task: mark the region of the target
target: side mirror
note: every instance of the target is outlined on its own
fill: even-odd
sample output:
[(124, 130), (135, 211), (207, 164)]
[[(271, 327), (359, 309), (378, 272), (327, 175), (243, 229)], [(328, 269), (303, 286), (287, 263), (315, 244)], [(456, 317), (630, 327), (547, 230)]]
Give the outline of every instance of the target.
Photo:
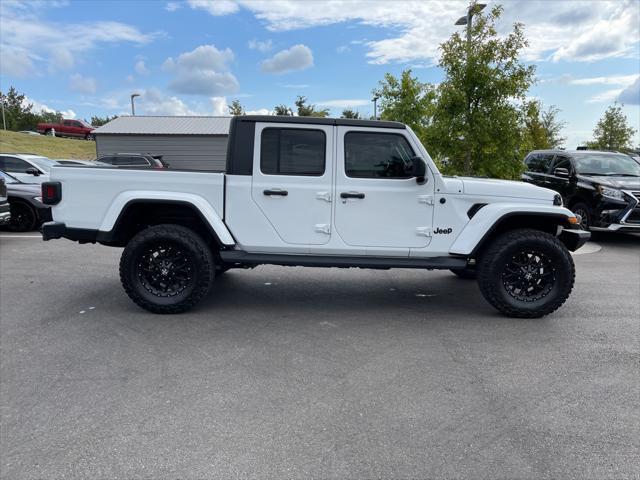
[(426, 171), (426, 165), (425, 161), (420, 157), (416, 156), (411, 159), (411, 162), (408, 173), (413, 177), (415, 177), (418, 183), (424, 183), (425, 179)]
[(556, 168), (553, 173), (554, 173), (555, 176), (562, 178), (568, 178), (570, 177), (569, 170), (566, 168)]
[(34, 176), (38, 176), (41, 174), (39, 170), (34, 167), (30, 167), (25, 170), (26, 175), (27, 174), (34, 175)]

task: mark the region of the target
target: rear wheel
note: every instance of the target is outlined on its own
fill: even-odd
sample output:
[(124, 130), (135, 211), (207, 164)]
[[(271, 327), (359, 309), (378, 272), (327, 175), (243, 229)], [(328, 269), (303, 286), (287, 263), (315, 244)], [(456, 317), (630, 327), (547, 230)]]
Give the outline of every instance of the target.
[(571, 209), (574, 214), (580, 215), (581, 221), (580, 228), (584, 230), (588, 230), (592, 224), (590, 211), (588, 206), (584, 203), (580, 202), (575, 204)]
[(481, 292), (488, 302), (501, 312), (511, 317), (532, 318), (542, 317), (558, 309), (567, 299), (574, 285), (575, 271), (573, 260), (567, 249), (556, 237), (540, 231), (528, 229), (519, 229), (505, 233), (493, 240), (493, 243), (482, 253), (478, 266), (478, 282)]
[(10, 221), (7, 228), (11, 231), (20, 232), (24, 232), (33, 230), (37, 227), (38, 219), (37, 214), (33, 208), (27, 204), (21, 201), (15, 201), (10, 203), (10, 215), (11, 213)]
[(158, 225), (146, 229), (137, 234), (128, 244), (121, 257), (120, 268), (121, 281), (126, 292), (135, 303), (149, 311), (162, 314), (186, 312), (208, 294), (214, 280), (215, 266), (212, 251), (202, 238), (190, 229), (176, 225)]

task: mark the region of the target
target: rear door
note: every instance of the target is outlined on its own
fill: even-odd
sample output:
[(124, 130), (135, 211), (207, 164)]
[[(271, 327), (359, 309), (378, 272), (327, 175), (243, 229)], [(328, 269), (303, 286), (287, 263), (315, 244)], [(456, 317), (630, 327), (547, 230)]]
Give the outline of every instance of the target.
[(336, 232), (346, 244), (353, 246), (378, 247), (400, 249), (422, 248), (429, 244), (432, 236), (434, 183), (431, 172), (427, 171), (425, 184), (418, 184), (415, 178), (406, 173), (406, 166), (416, 154), (404, 130), (374, 129), (339, 126), (337, 130), (336, 192), (335, 217)]
[(273, 227), (282, 241), (287, 244), (300, 245), (322, 245), (329, 241), (331, 234), (331, 215), (333, 164), (333, 125), (268, 124), (256, 123), (252, 185), (252, 199)]

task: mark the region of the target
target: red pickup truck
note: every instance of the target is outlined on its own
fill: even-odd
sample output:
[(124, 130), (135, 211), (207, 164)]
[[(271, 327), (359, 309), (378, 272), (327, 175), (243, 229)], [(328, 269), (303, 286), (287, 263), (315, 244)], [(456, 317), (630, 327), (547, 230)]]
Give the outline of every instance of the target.
[(87, 140), (93, 140), (94, 138), (92, 133), (95, 128), (86, 122), (81, 120), (61, 119), (59, 123), (39, 123), (37, 126), (37, 132), (46, 135), (52, 135), (55, 130), (55, 136), (63, 136), (68, 137), (83, 138)]

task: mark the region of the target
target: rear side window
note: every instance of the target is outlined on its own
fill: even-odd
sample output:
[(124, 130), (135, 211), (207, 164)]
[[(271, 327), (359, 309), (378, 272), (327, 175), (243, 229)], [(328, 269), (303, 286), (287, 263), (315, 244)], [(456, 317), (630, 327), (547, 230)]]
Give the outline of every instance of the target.
[(115, 156), (113, 157), (102, 157), (98, 159), (99, 161), (113, 165), (118, 166), (146, 166), (150, 165), (149, 161), (143, 157), (131, 156), (133, 157), (123, 156)]
[(260, 166), (262, 173), (273, 175), (321, 176), (325, 173), (326, 137), (322, 130), (300, 129), (267, 128), (262, 131), (261, 138), (261, 151)]
[(344, 136), (345, 159), (345, 172), (348, 177), (359, 178), (411, 178), (412, 174), (407, 172), (407, 168), (412, 164), (411, 160), (415, 155), (413, 150), (404, 136), (397, 134), (370, 132), (349, 132)]
[(525, 163), (528, 171), (538, 173), (547, 173), (551, 165), (554, 155), (552, 154), (533, 154), (525, 159)]

